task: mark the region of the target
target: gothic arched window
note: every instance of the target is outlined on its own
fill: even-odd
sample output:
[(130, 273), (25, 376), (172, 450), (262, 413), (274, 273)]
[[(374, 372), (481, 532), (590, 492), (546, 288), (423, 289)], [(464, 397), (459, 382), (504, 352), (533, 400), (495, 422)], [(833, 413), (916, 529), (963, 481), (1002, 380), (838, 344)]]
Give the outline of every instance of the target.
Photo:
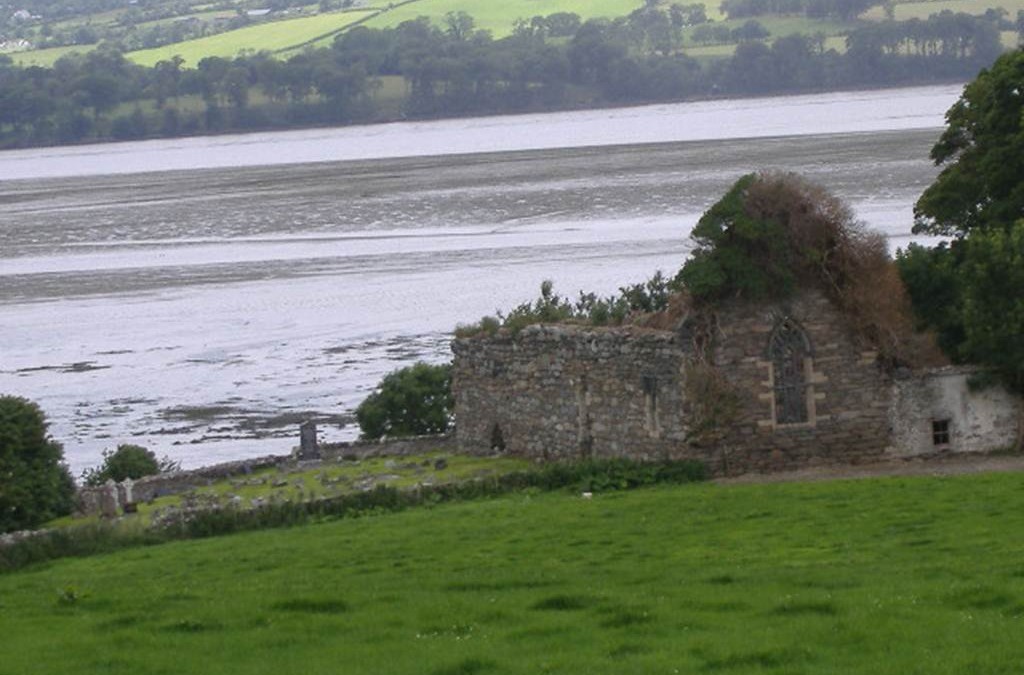
[(775, 414), (775, 423), (780, 425), (805, 423), (809, 421), (808, 388), (806, 359), (811, 355), (810, 344), (802, 329), (790, 319), (786, 318), (777, 325), (769, 341), (768, 356), (772, 366), (774, 388)]

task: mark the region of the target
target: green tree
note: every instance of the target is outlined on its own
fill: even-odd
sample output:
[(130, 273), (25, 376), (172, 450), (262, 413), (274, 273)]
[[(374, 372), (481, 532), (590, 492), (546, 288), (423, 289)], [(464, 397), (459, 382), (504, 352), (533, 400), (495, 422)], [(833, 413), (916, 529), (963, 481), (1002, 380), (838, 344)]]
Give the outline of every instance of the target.
[(920, 321), (938, 333), (940, 344), (953, 359), (989, 366), (1010, 388), (1024, 394), (1024, 262), (1024, 132), (1020, 131), (1024, 105), (1024, 52), (1020, 50), (1004, 55), (966, 87), (962, 96), (947, 113), (948, 126), (931, 153), (938, 164), (947, 164), (933, 184), (925, 191), (915, 207), (915, 231), (955, 237), (951, 244), (930, 249), (912, 248), (900, 256), (900, 268)]
[(731, 36), (738, 42), (761, 40), (770, 36), (770, 32), (758, 21), (751, 19), (745, 22), (740, 26), (732, 30)]
[(0, 532), (30, 528), (70, 512), (75, 488), (68, 469), (63, 463), (63, 448), (47, 436), (45, 417), (37, 405), (23, 398), (12, 396), (0, 396)]
[(915, 206), (915, 233), (964, 236), (977, 228), (1007, 227), (1024, 216), (1024, 134), (1020, 125), (1024, 109), (1024, 50), (1019, 49), (1004, 55), (966, 87), (962, 96), (947, 113), (947, 128), (931, 151), (932, 160), (944, 167), (934, 183), (926, 189)]
[(954, 242), (952, 246), (944, 243), (934, 247), (912, 244), (904, 251), (897, 252), (897, 265), (909, 293), (919, 329), (933, 329), (939, 347), (955, 361), (961, 361), (965, 358), (959, 349), (965, 338), (963, 321), (959, 263), (963, 260), (963, 244)]
[(447, 431), (451, 424), (453, 401), (451, 393), (451, 365), (431, 365), (421, 362), (395, 371), (384, 377), (377, 390), (363, 401), (356, 410), (356, 416), (364, 439), (374, 439), (440, 433)]
[(758, 180), (757, 174), (749, 174), (739, 179), (726, 194), (701, 217), (690, 236), (698, 246), (678, 274), (677, 281), (697, 299), (710, 301), (729, 296), (756, 298), (789, 295), (795, 284), (783, 225), (776, 219), (759, 217), (747, 208), (747, 192)]
[(967, 242), (967, 250), (962, 269), (962, 309), (964, 340), (961, 349), (966, 359), (993, 366), (1010, 388), (1024, 394), (1024, 280), (1024, 220), (1020, 220), (1008, 228), (972, 233)]
[(108, 480), (119, 482), (128, 479), (137, 479), (146, 476), (180, 469), (179, 463), (167, 457), (158, 459), (154, 453), (145, 447), (131, 444), (120, 444), (114, 452), (107, 450), (102, 453), (103, 461), (99, 467), (86, 469), (81, 477), (84, 484), (92, 486), (102, 485)]

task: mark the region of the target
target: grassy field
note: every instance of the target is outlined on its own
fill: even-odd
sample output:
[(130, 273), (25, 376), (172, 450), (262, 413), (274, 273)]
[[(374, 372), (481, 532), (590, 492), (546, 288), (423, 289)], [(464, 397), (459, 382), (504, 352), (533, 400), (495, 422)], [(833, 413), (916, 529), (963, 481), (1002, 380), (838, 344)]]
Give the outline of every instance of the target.
[(445, 675), (497, 673), (769, 673), (974, 674), (1019, 673), (1024, 656), (1021, 628), (1024, 621), (1024, 475), (1003, 474), (948, 478), (908, 478), (802, 484), (727, 486), (710, 484), (599, 494), (589, 501), (567, 493), (529, 494), (300, 527), (160, 545), (85, 559), (59, 561), (0, 577), (0, 634), (4, 635), (3, 675), (81, 672), (126, 673), (370, 673)]
[(136, 28), (150, 28), (155, 26), (172, 24), (183, 19), (192, 18), (209, 23), (219, 19), (229, 19), (235, 16), (235, 12), (227, 10), (216, 10), (214, 11), (194, 12), (178, 16), (163, 18), (138, 24)]
[[(989, 8), (1002, 8), (1008, 11), (1011, 20), (1015, 17), (1018, 10), (1024, 9), (1024, 0), (930, 0), (922, 2), (897, 3), (894, 8), (894, 16), (896, 20), (902, 21), (914, 18), (925, 19), (934, 14), (947, 10), (975, 15), (981, 15)], [(872, 12), (880, 11), (882, 8), (873, 8)]]
[(86, 53), (93, 50), (94, 46), (90, 45), (83, 45), (81, 46), (74, 46), (58, 47), (14, 53), (8, 54), (16, 64), (24, 66), (35, 66), (50, 67), (60, 58), (74, 52)]
[[(319, 47), (329, 46), (337, 32), (356, 21), (366, 19), (365, 25), (374, 28), (392, 27), (420, 16), (429, 16), (439, 25), (447, 12), (465, 11), (474, 17), (478, 28), (489, 30), (498, 38), (509, 35), (516, 19), (562, 12), (575, 12), (583, 18), (623, 16), (643, 5), (642, 0), (521, 0), (505, 3), (483, 2), (479, 0), (417, 0), (389, 9), (387, 4), (343, 13), (336, 12), (260, 24), (216, 35), (148, 50), (133, 52), (128, 56), (138, 63), (149, 66), (178, 54), (192, 67), (204, 56), (232, 57), (243, 51), (269, 50), (287, 58), (307, 44)], [(927, 0), (895, 4), (895, 19), (925, 18), (944, 9), (981, 15), (988, 7), (1001, 7), (1007, 10), (1011, 18), (1024, 7), (1024, 0)], [(812, 20), (799, 17), (765, 17), (757, 18), (776, 37), (799, 32), (835, 36), (854, 26), (855, 22), (846, 23)], [(17, 53), (12, 56), (18, 64), (50, 66), (60, 57), (73, 51), (90, 51), (94, 46), (87, 45)], [(689, 40), (687, 46), (696, 57), (716, 58), (731, 55), (736, 45), (715, 45), (697, 48)], [(232, 13), (196, 5), (188, 15), (204, 19)], [(99, 25), (116, 21), (122, 9), (92, 16), (83, 22)], [(882, 6), (877, 6), (868, 11), (862, 18), (876, 20), (886, 18)], [(705, 3), (709, 17), (715, 20), (723, 19), (716, 3)], [(1010, 48), (1018, 42), (1014, 33), (1005, 33), (1002, 40)], [(78, 18), (61, 24), (82, 24), (84, 19)], [(175, 21), (178, 16), (142, 25)], [(739, 25), (743, 21), (731, 21), (726, 25)], [(316, 5), (310, 5), (307, 11), (316, 11)]]
[[(250, 474), (220, 480), (191, 492), (188, 499), (204, 503), (230, 504), (235, 497), (246, 507), (256, 501), (267, 503), (290, 501), (306, 501), (367, 490), (379, 485), (400, 488), (411, 488), (418, 484), (429, 485), (464, 481), (529, 469), (529, 461), (512, 458), (486, 458), (434, 452), (399, 458), (374, 458), (328, 462), (316, 468), (288, 467), (263, 469)], [(186, 497), (180, 494), (160, 497), (148, 503), (140, 503), (138, 516), (126, 519), (148, 522), (153, 514), (169, 507), (180, 507)], [(99, 519), (76, 519), (69, 516), (49, 523), (50, 528), (84, 523)]]
[(585, 20), (589, 18), (624, 16), (643, 5), (643, 0), (516, 0), (509, 2), (482, 2), (478, 0), (419, 0), (380, 14), (366, 23), (367, 27), (380, 28), (393, 27), (405, 21), (414, 19), (420, 16), (428, 16), (440, 23), (448, 12), (465, 11), (474, 17), (477, 28), (490, 30), (495, 37), (503, 37), (510, 34), (516, 19), (563, 12), (572, 12), (578, 14)]
[[(825, 49), (835, 49), (840, 52), (845, 52), (846, 44), (845, 32), (855, 27), (854, 23), (845, 23), (829, 21), (816, 21), (799, 17), (781, 18), (767, 18), (757, 19), (770, 32), (769, 43), (780, 37), (800, 33), (806, 35), (812, 35), (819, 33), (826, 35)], [(692, 40), (692, 28), (684, 31), (684, 51), (687, 55), (697, 58), (720, 58), (732, 56), (736, 49), (736, 43), (726, 44), (700, 45)], [(722, 21), (724, 25), (735, 28), (743, 24), (742, 20)]]
[(185, 61), (185, 66), (194, 67), (198, 61), (207, 56), (232, 57), (245, 50), (260, 51), (272, 51), (284, 50), (340, 29), (364, 17), (367, 12), (361, 11), (331, 13), (302, 18), (270, 22), (210, 36), (153, 49), (136, 51), (128, 54), (128, 58), (142, 65), (151, 66), (162, 60), (167, 60), (179, 54)]

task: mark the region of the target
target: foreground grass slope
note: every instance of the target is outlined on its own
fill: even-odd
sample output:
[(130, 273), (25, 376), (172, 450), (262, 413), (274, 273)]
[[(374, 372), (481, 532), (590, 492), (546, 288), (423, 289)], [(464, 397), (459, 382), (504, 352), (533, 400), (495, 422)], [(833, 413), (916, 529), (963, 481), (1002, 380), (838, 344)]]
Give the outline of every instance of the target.
[(292, 672), (448, 674), (465, 673), (1017, 673), (1024, 660), (1024, 644), (1019, 639), (1024, 619), (1024, 476), (1005, 474), (936, 479), (891, 479), (826, 483), (740, 486), (702, 485), (600, 494), (589, 500), (566, 494), (527, 494), (368, 518), (158, 546), (88, 559), (66, 560), (0, 577), (0, 630), (5, 646), (0, 673), (285, 673)]

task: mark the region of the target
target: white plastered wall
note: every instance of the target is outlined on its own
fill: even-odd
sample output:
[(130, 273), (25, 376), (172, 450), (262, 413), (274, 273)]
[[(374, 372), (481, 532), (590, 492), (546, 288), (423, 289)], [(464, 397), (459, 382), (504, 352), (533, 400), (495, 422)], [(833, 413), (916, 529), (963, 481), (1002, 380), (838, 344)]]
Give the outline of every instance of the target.
[[(896, 457), (908, 457), (939, 452), (967, 453), (972, 452), (988, 452), (1012, 447), (1017, 441), (1021, 407), (1018, 399), (997, 385), (972, 390), (968, 383), (973, 369), (951, 367), (918, 372), (894, 381), (889, 416), (892, 433), (889, 453)], [(937, 420), (949, 420), (949, 446), (935, 446), (932, 423)]]

